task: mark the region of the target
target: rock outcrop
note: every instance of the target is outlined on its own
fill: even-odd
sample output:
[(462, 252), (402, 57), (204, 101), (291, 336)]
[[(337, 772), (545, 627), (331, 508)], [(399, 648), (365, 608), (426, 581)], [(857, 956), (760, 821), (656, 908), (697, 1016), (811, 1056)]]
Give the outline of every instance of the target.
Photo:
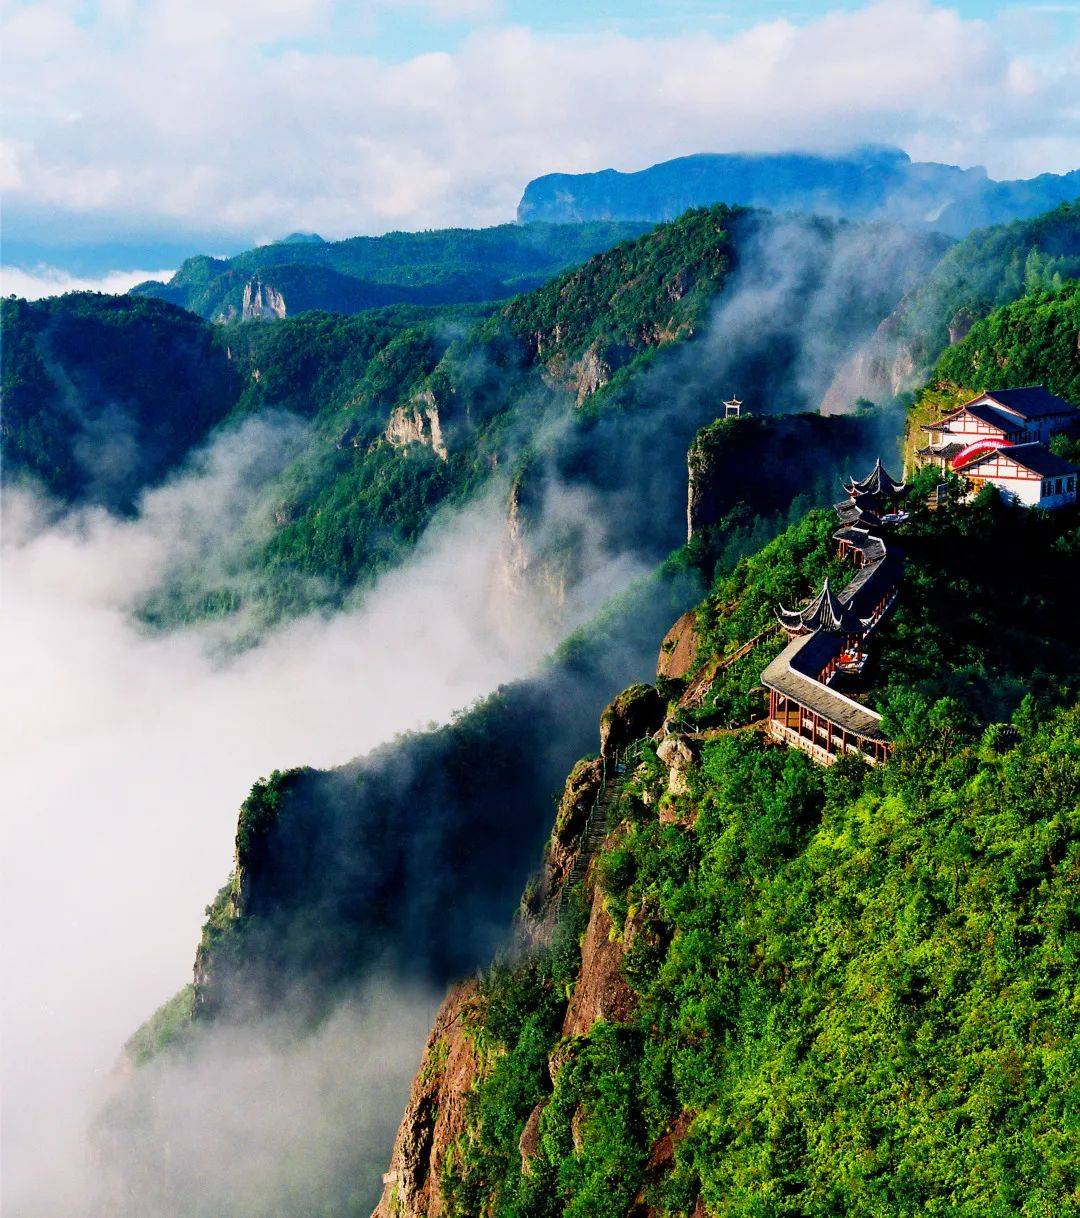
[(593, 900), (588, 927), (582, 945), (582, 965), (564, 1017), (563, 1035), (568, 1037), (585, 1035), (599, 1019), (623, 1023), (633, 1017), (638, 999), (625, 979), (622, 968), (624, 947), (613, 934), (613, 924), (601, 901)]
[(657, 665), (657, 677), (662, 679), (679, 680), (685, 678), (692, 666), (695, 658), (698, 644), (696, 629), (696, 611), (690, 610), (679, 617), (666, 634), (661, 644)]
[(687, 773), (697, 762), (697, 751), (695, 745), (685, 737), (679, 735), (671, 734), (665, 736), (657, 748), (657, 757), (669, 770), (668, 790), (673, 794), (678, 795), (685, 793), (687, 789)]
[(394, 446), (403, 447), (413, 444), (421, 444), (429, 447), (444, 461), (448, 459), (448, 452), (443, 433), (442, 422), (434, 393), (429, 389), (421, 392), (408, 404), (395, 408), (391, 415), (385, 434), (387, 440)]
[(262, 320), (286, 317), (286, 304), (284, 296), (279, 290), (257, 278), (245, 283), (241, 313), (242, 320)]
[(443, 1212), (443, 1200), (439, 1184), (443, 1160), (452, 1143), (466, 1128), (465, 1098), (480, 1066), (474, 1045), (463, 1026), (478, 997), (476, 982), (469, 982), (452, 989), (438, 1013), (413, 1084), (410, 1099), (394, 1145), (389, 1171), (383, 1176), (384, 1193), (371, 1218), (435, 1218)]
[(633, 685), (621, 693), (605, 708), (600, 721), (600, 740), (602, 756), (610, 759), (621, 749), (632, 742), (657, 731), (663, 723), (665, 703), (656, 687), (642, 683)]
[(599, 757), (577, 761), (567, 780), (557, 809), (554, 827), (546, 848), (538, 881), (527, 892), (522, 902), (518, 917), (518, 935), (524, 947), (535, 948), (548, 941), (554, 928), (558, 897), (569, 876), (581, 844), (581, 837), (589, 811), (600, 789), (603, 768)]

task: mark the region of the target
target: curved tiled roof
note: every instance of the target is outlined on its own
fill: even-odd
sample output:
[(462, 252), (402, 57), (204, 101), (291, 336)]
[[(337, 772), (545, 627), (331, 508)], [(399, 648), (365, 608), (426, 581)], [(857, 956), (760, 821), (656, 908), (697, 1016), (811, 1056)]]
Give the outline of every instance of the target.
[(864, 495), (871, 496), (898, 494), (906, 488), (906, 482), (894, 479), (885, 469), (879, 457), (871, 472), (862, 479), (857, 481), (849, 477), (843, 488), (854, 498)]

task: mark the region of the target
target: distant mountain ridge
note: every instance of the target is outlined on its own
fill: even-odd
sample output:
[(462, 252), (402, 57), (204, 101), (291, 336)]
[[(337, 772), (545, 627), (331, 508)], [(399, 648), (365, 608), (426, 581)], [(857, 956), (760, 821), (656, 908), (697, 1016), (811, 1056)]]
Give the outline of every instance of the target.
[(838, 218), (875, 219), (922, 225), (959, 237), (980, 226), (1032, 216), (1080, 196), (1080, 169), (1062, 175), (1044, 174), (1028, 180), (994, 181), (982, 167), (963, 169), (951, 165), (915, 162), (900, 148), (867, 146), (836, 155), (801, 153), (744, 153), (698, 154), (661, 162), (641, 171), (624, 173), (613, 169), (581, 174), (553, 173), (533, 180), (527, 185), (516, 213), (519, 222), (625, 221), (658, 222), (671, 219), (688, 208), (722, 202), (780, 210), (812, 211)]
[[(223, 259), (200, 255), (188, 258), (168, 282), (146, 281), (132, 289), (133, 294), (164, 300), (215, 321), (291, 315), (313, 309), (348, 314), (391, 304), (442, 305), (498, 300), (536, 287), (558, 273), (620, 242), (638, 237), (652, 225), (630, 222), (592, 224), (507, 224), (484, 229), (448, 229), (326, 241), (316, 234), (293, 233), (279, 241)], [(269, 293), (275, 305), (251, 307), (256, 295), (264, 301)]]

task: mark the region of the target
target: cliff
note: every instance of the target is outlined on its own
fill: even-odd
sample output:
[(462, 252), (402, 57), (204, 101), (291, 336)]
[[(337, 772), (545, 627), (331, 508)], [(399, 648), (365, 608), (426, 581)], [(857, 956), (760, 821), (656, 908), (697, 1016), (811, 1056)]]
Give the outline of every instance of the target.
[(448, 452), (444, 438), (440, 412), (434, 393), (428, 388), (409, 403), (395, 408), (391, 415), (385, 434), (387, 440), (395, 447), (406, 447), (412, 444), (420, 444), (429, 448), (443, 461), (447, 460)]
[(248, 281), (244, 286), (241, 310), (241, 320), (260, 320), (286, 317), (286, 305), (284, 296), (280, 290), (256, 278)]
[[(876, 771), (852, 760), (825, 771), (756, 731), (756, 683), (763, 664), (781, 643), (765, 639), (733, 666), (716, 664), (758, 633), (776, 600), (811, 590), (832, 561), (829, 515), (814, 513), (718, 583), (700, 607), (669, 630), (660, 668), (681, 648), (686, 655), (656, 687), (632, 686), (603, 712), (600, 756), (575, 765), (561, 796), (540, 873), (521, 903), (516, 951), (448, 999), (426, 1048), (376, 1216), (495, 1215), (659, 1218), (784, 1211), (773, 1202), (788, 1197), (804, 1215), (918, 1212), (932, 1206), (971, 1216), (991, 1211), (998, 1196), (1064, 1213), (1077, 1195), (1077, 1136), (1044, 1115), (1068, 1105), (1068, 1074), (1059, 1067), (1078, 1049), (1067, 960), (1080, 942), (1064, 912), (1080, 858), (1080, 715), (1067, 595), (1048, 582), (1020, 636), (1004, 648), (996, 609), (976, 628), (950, 604), (996, 605), (996, 565), (1031, 581), (1078, 528), (1075, 518), (1042, 519), (988, 500), (931, 513), (917, 502), (905, 538), (910, 572), (899, 608), (881, 629), (881, 667), (864, 695), (887, 709), (895, 757)], [(1018, 678), (1048, 663), (1061, 683), (1038, 706)], [(980, 670), (991, 685), (970, 684), (961, 703), (947, 658), (962, 648), (967, 671)], [(689, 680), (711, 672), (700, 708), (679, 699)]]

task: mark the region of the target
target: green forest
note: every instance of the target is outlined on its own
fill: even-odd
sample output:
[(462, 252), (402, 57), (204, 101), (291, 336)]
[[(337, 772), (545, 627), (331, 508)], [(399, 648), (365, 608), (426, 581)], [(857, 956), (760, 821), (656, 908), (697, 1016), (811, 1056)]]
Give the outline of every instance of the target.
[(253, 278), (283, 293), (290, 314), (310, 309), (348, 313), (394, 303), (433, 305), (501, 299), (536, 286), (565, 267), (575, 265), (598, 251), (647, 231), (650, 225), (624, 222), (595, 222), (584, 224), (508, 224), (486, 229), (452, 229), (389, 233), (378, 237), (355, 237), (333, 242), (318, 240), (275, 242), (223, 260), (202, 255), (188, 259), (167, 284), (150, 281), (134, 289), (137, 293), (170, 301), (209, 319), (229, 320), (240, 313), (245, 285)]
[[(468, 1098), (468, 1129), (445, 1159), (443, 1187), (453, 1214), (622, 1216), (633, 1212), (779, 1215), (880, 1214), (1050, 1215), (1080, 1209), (1080, 1123), (1074, 1079), (1080, 1060), (1074, 993), (1079, 937), (1074, 896), (1080, 853), (1080, 707), (1068, 592), (1080, 582), (1080, 534), (1075, 513), (1042, 520), (988, 497), (943, 515), (917, 510), (900, 606), (880, 637), (879, 698), (896, 747), (889, 765), (873, 769), (851, 758), (824, 772), (801, 754), (767, 745), (755, 729), (706, 736), (684, 794), (666, 790), (667, 770), (647, 740), (619, 787), (617, 822), (594, 866), (592, 901), (610, 919), (636, 1009), (630, 1020), (595, 1023), (586, 1036), (560, 1039), (568, 997), (577, 981), (589, 891), (550, 948), (521, 966), (496, 966), (482, 978), (480, 1000), (468, 1017), (483, 1067)], [(776, 599), (810, 593), (833, 562), (828, 518), (812, 515), (723, 577), (700, 610), (699, 663), (755, 634)], [(988, 564), (1048, 573), (1022, 606), (979, 580)], [(752, 656), (720, 695), (751, 719), (761, 658)], [(539, 1104), (538, 1148), (526, 1164), (517, 1141)], [(954, 662), (952, 645), (968, 628), (975, 638)]]

